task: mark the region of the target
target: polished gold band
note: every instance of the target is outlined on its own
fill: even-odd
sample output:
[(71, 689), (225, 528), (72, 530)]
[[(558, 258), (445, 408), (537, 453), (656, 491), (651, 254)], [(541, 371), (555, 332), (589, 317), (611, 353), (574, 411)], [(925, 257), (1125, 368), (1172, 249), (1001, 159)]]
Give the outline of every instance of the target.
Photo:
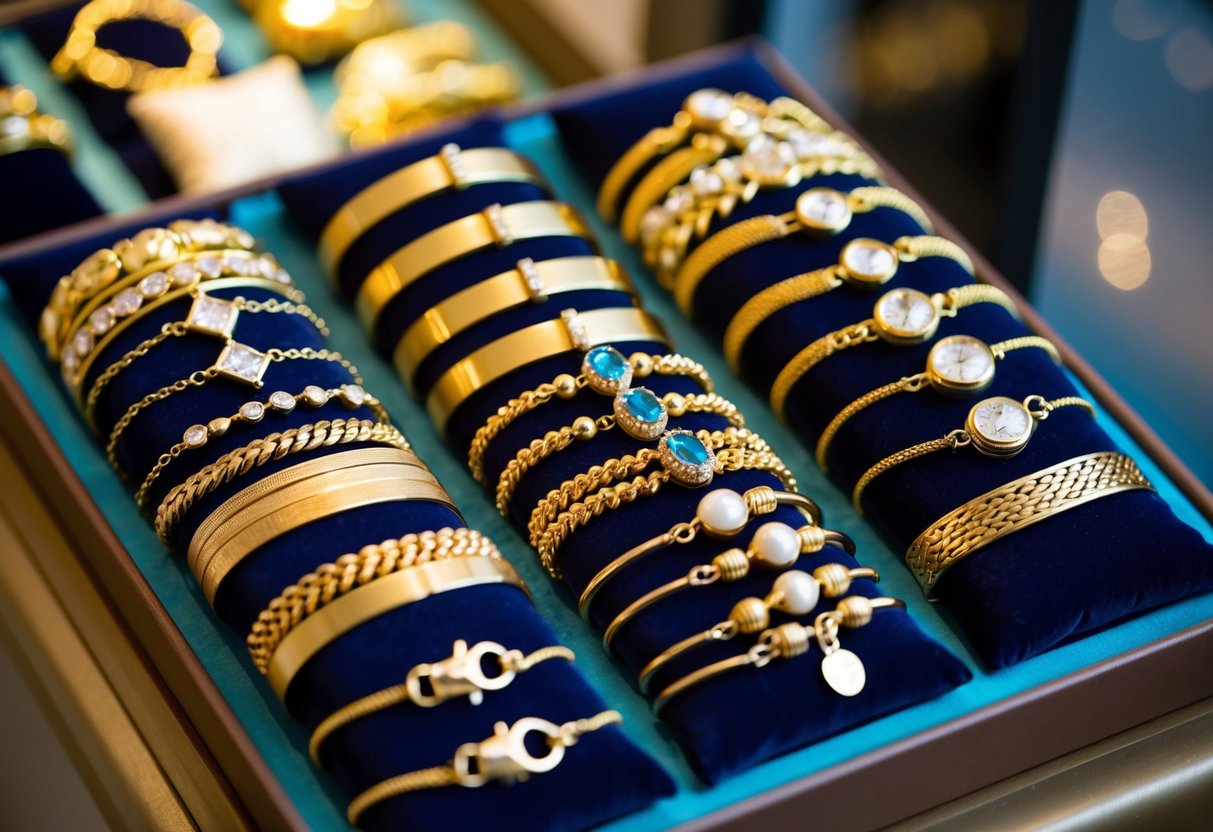
[(371, 271), (357, 291), (354, 302), (357, 315), (368, 332), (374, 333), (382, 310), (400, 291), (441, 266), (489, 247), (504, 247), (519, 239), (559, 236), (572, 236), (593, 240), (592, 232), (574, 208), (564, 202), (532, 201), (503, 206), (494, 204), (481, 211), (446, 224), (417, 238), (397, 251)]
[(393, 214), (427, 198), (453, 190), (460, 190), (476, 184), (502, 182), (525, 182), (543, 185), (545, 181), (529, 160), (511, 150), (493, 147), (462, 149), (454, 144), (447, 144), (435, 155), (406, 166), (369, 185), (346, 202), (328, 222), (319, 236), (318, 254), (322, 267), (334, 285), (341, 260), (353, 243), (368, 230)]
[(604, 219), (613, 223), (618, 215), (618, 204), (625, 187), (654, 156), (671, 152), (685, 141), (692, 128), (692, 118), (688, 113), (681, 111), (675, 115), (671, 125), (651, 129), (639, 140), (627, 149), (611, 167), (603, 181), (597, 199), (597, 210)]
[(444, 592), (484, 584), (507, 583), (526, 591), (524, 583), (510, 564), (500, 558), (478, 557), (437, 561), (421, 564), (376, 580), (318, 610), (292, 629), (278, 646), (268, 664), (266, 675), (273, 690), (281, 698), (285, 698), (290, 683), (301, 668), (320, 650), (354, 628), (384, 613)]
[(428, 310), (409, 326), (395, 348), (393, 355), (394, 364), (410, 385), (417, 369), (433, 351), (462, 332), (492, 317), (524, 305), (542, 302), (551, 296), (577, 291), (611, 290), (636, 294), (625, 269), (616, 261), (596, 256), (573, 256), (535, 262), (529, 258), (521, 259), (516, 268), (479, 282), (455, 294)]
[(563, 310), (561, 318), (532, 325), (504, 336), (479, 349), (447, 370), (435, 383), (426, 398), (428, 412), (441, 433), (450, 417), (471, 394), (525, 365), (577, 350), (585, 351), (597, 345), (642, 342), (669, 345), (669, 340), (658, 320), (644, 310), (624, 307), (599, 309), (577, 314), (574, 310)]

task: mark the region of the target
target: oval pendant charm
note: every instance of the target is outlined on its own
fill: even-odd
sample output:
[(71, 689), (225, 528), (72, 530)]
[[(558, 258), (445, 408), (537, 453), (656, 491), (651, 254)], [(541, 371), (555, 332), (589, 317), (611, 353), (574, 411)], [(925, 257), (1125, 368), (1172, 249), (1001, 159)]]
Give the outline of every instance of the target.
[(822, 658), (821, 671), (826, 682), (834, 691), (843, 696), (855, 696), (863, 690), (866, 682), (866, 671), (860, 658), (849, 650), (841, 648)]

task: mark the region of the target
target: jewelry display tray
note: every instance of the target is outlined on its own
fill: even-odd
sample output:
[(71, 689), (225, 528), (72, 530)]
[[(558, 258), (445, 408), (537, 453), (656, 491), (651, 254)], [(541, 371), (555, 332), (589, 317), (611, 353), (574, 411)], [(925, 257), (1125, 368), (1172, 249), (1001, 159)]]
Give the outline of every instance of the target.
[[(527, 580), (537, 603), (606, 701), (624, 714), (626, 732), (670, 769), (680, 786), (677, 795), (603, 829), (735, 829), (792, 827), (809, 818), (844, 829), (873, 829), (901, 820), (1213, 694), (1213, 595), (1198, 596), (1145, 614), (994, 673), (980, 666), (939, 609), (927, 603), (904, 565), (815, 467), (809, 450), (774, 419), (768, 407), (728, 371), (717, 347), (695, 329), (647, 277), (639, 255), (593, 213), (594, 197), (564, 156), (548, 108), (644, 85), (751, 51), (777, 79), (830, 122), (851, 132), (767, 44), (752, 41), (712, 49), (631, 75), (572, 87), (544, 100), (502, 110), (510, 145), (536, 162), (560, 197), (573, 203), (592, 224), (605, 252), (633, 272), (646, 307), (664, 321), (681, 350), (700, 359), (718, 381), (718, 391), (750, 414), (750, 426), (770, 441), (800, 478), (802, 489), (821, 503), (833, 526), (854, 536), (864, 563), (879, 568), (887, 594), (905, 599), (917, 623), (968, 662), (975, 679), (949, 693), (763, 764), (710, 789), (697, 782), (636, 693), (519, 536), (509, 527), (434, 431), (421, 404), (410, 398), (387, 360), (374, 353), (349, 309), (327, 288), (309, 241), (293, 226), (268, 180), (200, 198), (172, 197), (122, 219), (100, 218), (0, 248), (0, 277), (6, 261), (134, 224), (215, 211), (252, 232), (288, 269), (333, 330), (332, 344), (355, 362), (466, 515), (468, 525), (493, 537)], [(0, 429), (33, 487), (51, 507), (61, 530), (158, 678), (174, 713), (250, 823), (263, 828), (345, 829), (339, 798), (307, 762), (306, 739), (252, 672), (242, 643), (213, 618), (184, 568), (165, 554), (75, 414), (5, 291), (0, 287)], [(1213, 540), (1213, 496), (1107, 385), (982, 259), (976, 258), (978, 276), (1015, 297), (1029, 326), (1056, 343), (1074, 380), (1098, 404), (1100, 424), (1138, 463), (1179, 517)], [(942, 234), (960, 241), (953, 229), (868, 147), (887, 172), (889, 182), (923, 204)], [(457, 121), (423, 134), (428, 139), (462, 125)], [(340, 167), (362, 158), (355, 153), (324, 166)]]

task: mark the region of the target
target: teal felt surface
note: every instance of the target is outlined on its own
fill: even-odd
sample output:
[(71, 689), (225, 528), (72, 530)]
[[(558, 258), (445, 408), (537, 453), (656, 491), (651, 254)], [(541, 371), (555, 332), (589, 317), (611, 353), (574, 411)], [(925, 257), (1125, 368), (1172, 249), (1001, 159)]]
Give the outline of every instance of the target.
[[(469, 524), (494, 538), (530, 584), (536, 601), (563, 640), (578, 653), (578, 665), (608, 702), (625, 714), (625, 731), (676, 774), (679, 794), (646, 811), (607, 825), (608, 830), (651, 830), (689, 820), (967, 714), (1005, 698), (1168, 635), (1213, 616), (1213, 594), (1187, 600), (1056, 649), (1007, 670), (991, 673), (978, 666), (937, 608), (924, 602), (912, 577), (878, 536), (853, 514), (845, 497), (819, 474), (806, 448), (775, 420), (764, 403), (728, 372), (716, 347), (677, 314), (667, 296), (639, 280), (646, 306), (666, 322), (682, 350), (704, 362), (717, 380), (718, 391), (747, 412), (750, 425), (778, 448), (809, 494), (822, 503), (831, 525), (855, 537), (862, 561), (881, 570), (883, 591), (907, 600), (912, 615), (931, 634), (968, 661), (976, 678), (953, 692), (759, 766), (709, 790), (699, 785), (633, 690), (522, 541), (494, 511), (459, 459), (442, 444), (418, 403), (410, 400), (388, 363), (374, 354), (349, 311), (327, 290), (307, 241), (290, 223), (274, 195), (245, 198), (234, 206), (232, 220), (253, 232), (283, 262), (333, 329), (332, 345), (354, 360), (463, 510)], [(254, 675), (238, 639), (225, 633), (210, 615), (183, 568), (167, 557), (125, 493), (117, 489), (104, 459), (65, 401), (6, 296), (0, 297), (0, 355), (13, 370), (104, 513), (309, 824), (319, 830), (345, 827), (334, 801), (340, 801), (306, 759), (302, 737)], [(550, 119), (537, 115), (509, 126), (510, 144), (535, 159), (558, 192), (583, 209), (599, 236), (606, 254), (619, 258), (637, 275), (643, 271), (638, 255), (593, 215), (591, 196), (562, 156)], [(1101, 415), (1103, 426), (1136, 458), (1181, 519), (1196, 526), (1208, 540), (1213, 530), (1121, 428)]]

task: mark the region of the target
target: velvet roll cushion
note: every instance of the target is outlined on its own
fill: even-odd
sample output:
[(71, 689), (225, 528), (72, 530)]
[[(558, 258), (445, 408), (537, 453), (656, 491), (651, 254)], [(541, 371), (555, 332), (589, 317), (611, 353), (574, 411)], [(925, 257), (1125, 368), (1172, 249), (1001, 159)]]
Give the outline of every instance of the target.
[[(1007, 666), (1123, 618), (1213, 588), (1213, 550), (1152, 491), (1138, 490), (1110, 496), (1005, 536), (955, 565), (940, 583), (935, 594), (950, 609), (979, 657), (993, 667)], [(1026, 449), (1011, 460), (996, 461), (972, 452), (942, 453), (901, 465), (878, 478), (864, 496), (865, 513), (897, 550), (904, 551), (918, 534), (946, 512), (1010, 480), (1091, 451), (1115, 449), (1115, 444), (1087, 414), (1074, 410), (1056, 412), (1038, 430)], [(828, 458), (831, 476), (848, 494), (865, 469), (889, 454), (963, 426), (969, 407), (984, 396), (1005, 395), (1017, 400), (1036, 393), (1050, 399), (1076, 393), (1067, 375), (1040, 350), (1024, 349), (999, 362), (992, 388), (974, 399), (952, 400), (932, 390), (900, 394), (870, 406), (848, 421), (833, 440)], [(570, 155), (594, 188), (606, 173), (602, 158), (615, 158), (653, 124), (665, 123), (688, 93), (708, 85), (769, 96), (786, 93), (751, 54), (745, 54), (720, 65), (664, 79), (661, 84), (621, 90), (608, 98), (559, 110), (555, 116)], [(857, 215), (838, 237), (815, 241), (800, 233), (748, 249), (720, 263), (702, 280), (694, 300), (694, 318), (719, 338), (735, 310), (755, 293), (787, 277), (837, 262), (842, 245), (860, 235), (891, 242), (900, 236), (925, 233), (910, 217), (889, 207)], [(817, 337), (871, 317), (874, 301), (891, 287), (906, 286), (932, 294), (972, 281), (955, 261), (932, 256), (901, 265), (892, 280), (871, 295), (843, 287), (776, 312), (752, 333), (741, 356), (746, 378), (764, 395), (785, 363)], [(847, 350), (823, 360), (790, 390), (786, 411), (788, 423), (812, 446), (835, 413), (869, 390), (923, 370), (930, 344), (904, 349), (881, 342)], [(1029, 332), (1001, 308), (980, 303), (943, 320), (937, 337), (964, 333), (992, 342)], [(791, 210), (798, 192), (819, 184), (846, 190), (856, 184), (841, 177), (818, 177), (796, 189), (764, 191), (727, 221)]]
[[(440, 594), (378, 616), (337, 638), (306, 663), (288, 689), (287, 710), (310, 730), (328, 714), (366, 694), (398, 683), (411, 666), (449, 657), (455, 640), (492, 640), (524, 652), (559, 643), (523, 591), (508, 585), (484, 585)], [(513, 790), (490, 784), (472, 799), (456, 787), (389, 801), (367, 813), (360, 825), (372, 830), (450, 825), (473, 828), (509, 817), (517, 829), (585, 828), (646, 806), (674, 789), (667, 774), (612, 726), (584, 738), (557, 769)], [(459, 700), (429, 711), (402, 705), (341, 730), (325, 744), (323, 764), (350, 797), (391, 776), (448, 762), (458, 745), (490, 737), (494, 723), (532, 715), (556, 722), (592, 716), (606, 707), (571, 663), (553, 660), (520, 675), (506, 691), (489, 692), (478, 708)], [(395, 501), (358, 508), (303, 525), (260, 547), (230, 572), (215, 600), (216, 614), (242, 636), (269, 601), (316, 567), (369, 544), (415, 532), (462, 525), (461, 517), (436, 502)], [(298, 393), (308, 382), (331, 388), (350, 381), (348, 371), (329, 362), (295, 361), (269, 367), (261, 390), (218, 379), (151, 406), (124, 435), (117, 454), (130, 479), (138, 482), (160, 453), (179, 440), (186, 426), (233, 413), (243, 401), (264, 400), (276, 388)], [(213, 361), (222, 343), (216, 338), (192, 335), (167, 340), (116, 377), (99, 404), (99, 421), (105, 431), (129, 403), (148, 391)], [(321, 419), (374, 417), (366, 408), (351, 410), (334, 401), (314, 410), (301, 404), (289, 415), (268, 414), (256, 425), (238, 424), (202, 448), (188, 451), (166, 468), (150, 497), (153, 508), (167, 489), (202, 466), (257, 437)], [(31, 327), (55, 280), (91, 252), (137, 229), (127, 228), (4, 266), (3, 274)], [(323, 340), (311, 322), (296, 314), (245, 314), (237, 321), (236, 338), (254, 346), (323, 346)], [(177, 551), (182, 552), (199, 523), (226, 499), (272, 473), (307, 459), (357, 448), (356, 442), (294, 455), (257, 467), (199, 500), (176, 528)], [(101, 368), (168, 321), (185, 316), (189, 303), (181, 302), (156, 309), (124, 332), (97, 359)], [(175, 216), (146, 219), (139, 227), (167, 224)], [(239, 289), (249, 299), (269, 294)]]

